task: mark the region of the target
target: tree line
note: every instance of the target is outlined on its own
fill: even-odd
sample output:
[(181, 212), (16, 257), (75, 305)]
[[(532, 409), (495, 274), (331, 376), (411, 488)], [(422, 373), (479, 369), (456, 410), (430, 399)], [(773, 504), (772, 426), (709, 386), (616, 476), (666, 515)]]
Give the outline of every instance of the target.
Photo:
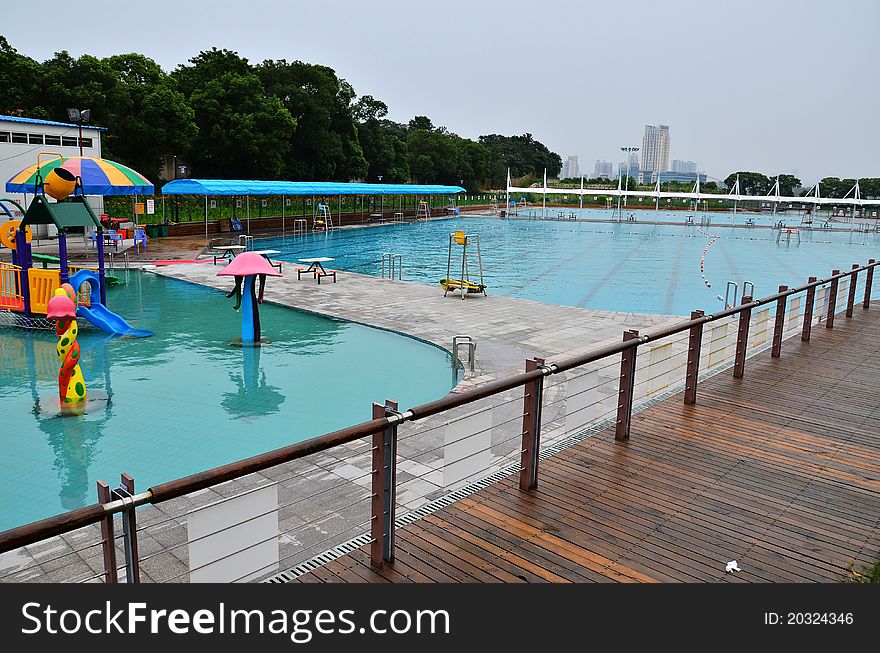
[(109, 128), (102, 137), (102, 155), (132, 167), (152, 179), (159, 179), (162, 155), (174, 155), (189, 160), (192, 177), (215, 178), (406, 182), (462, 185), (469, 190), (505, 187), (508, 166), (513, 177), (560, 173), (562, 158), (528, 134), (513, 136), (486, 134), (474, 141), (435, 125), (427, 116), (416, 116), (404, 125), (387, 119), (388, 105), (369, 95), (358, 96), (351, 84), (328, 67), (299, 61), (267, 60), (255, 65), (231, 50), (213, 48), (166, 72), (151, 58), (135, 53), (99, 58), (87, 54), (76, 58), (64, 51), (41, 63), (18, 52), (0, 35), (0, 113), (66, 122), (68, 107), (91, 109), (91, 122)]

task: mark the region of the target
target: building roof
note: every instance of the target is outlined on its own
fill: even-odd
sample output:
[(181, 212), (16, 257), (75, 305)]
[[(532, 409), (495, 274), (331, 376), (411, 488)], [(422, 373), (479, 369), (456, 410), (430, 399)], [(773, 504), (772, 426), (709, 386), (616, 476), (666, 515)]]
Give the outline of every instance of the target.
[(239, 180), (176, 179), (162, 186), (162, 193), (172, 195), (208, 195), (215, 196), (234, 195), (238, 196), (251, 195), (327, 195), (432, 195), (463, 193), (465, 189), (458, 186), (431, 185), (324, 182), (307, 182)]
[[(75, 128), (79, 126), (74, 123), (66, 123), (32, 118), (4, 115), (0, 115), (0, 122), (12, 122), (30, 124), (49, 126), (54, 126)], [(88, 129), (100, 131), (107, 131), (107, 128), (85, 124), (81, 127), (85, 130)]]

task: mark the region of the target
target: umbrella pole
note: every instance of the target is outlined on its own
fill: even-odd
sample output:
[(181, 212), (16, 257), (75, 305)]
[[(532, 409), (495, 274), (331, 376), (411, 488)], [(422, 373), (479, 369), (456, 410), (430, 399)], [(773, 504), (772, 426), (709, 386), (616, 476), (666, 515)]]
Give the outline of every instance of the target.
[(206, 245), (209, 241), (208, 234), (208, 197), (206, 193), (205, 198), (205, 233)]
[(247, 207), (246, 211), (247, 229), (247, 233), (250, 234), (250, 224), (249, 220), (250, 220), (249, 216), (250, 200), (249, 195), (247, 195)]

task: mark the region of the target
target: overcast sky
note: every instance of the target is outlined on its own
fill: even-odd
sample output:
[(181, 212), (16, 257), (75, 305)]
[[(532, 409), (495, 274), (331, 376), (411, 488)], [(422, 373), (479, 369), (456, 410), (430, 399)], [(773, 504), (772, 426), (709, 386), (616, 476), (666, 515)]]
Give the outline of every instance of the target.
[(486, 133), (517, 134), (528, 132), (562, 156), (579, 155), (581, 170), (592, 174), (595, 159), (619, 162), (621, 145), (640, 146), (645, 123), (670, 125), (670, 159), (694, 160), (711, 175), (723, 177), (736, 169), (795, 173), (808, 184), (823, 176), (880, 176), (877, 67), (880, 0), (658, 0), (590, 1), (373, 0), (369, 2), (252, 0), (237, 3), (195, 0), (152, 0), (127, 7), (125, 0), (43, 0), (36, 15), (3, 22), (0, 30), (19, 51), (41, 61), (62, 49), (101, 56), (134, 51), (148, 55), (169, 70), (210, 46), (235, 50), (255, 63), (271, 57), (329, 65), (361, 94), (370, 94), (388, 103), (391, 119), (404, 122), (421, 114), (469, 139)]

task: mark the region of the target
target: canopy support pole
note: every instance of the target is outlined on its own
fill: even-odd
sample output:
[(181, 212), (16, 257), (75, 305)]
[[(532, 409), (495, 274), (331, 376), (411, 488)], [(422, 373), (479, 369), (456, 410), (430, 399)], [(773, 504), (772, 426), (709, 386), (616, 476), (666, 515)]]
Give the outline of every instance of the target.
[(282, 216), (281, 214), (282, 220), (282, 237), (285, 233), (285, 208), (286, 196), (282, 194), (281, 210)]
[(205, 233), (206, 245), (209, 241), (208, 232), (208, 195), (205, 195)]
[(250, 203), (250, 198), (248, 194), (247, 197), (246, 217), (247, 225), (247, 233), (250, 234), (250, 219), (249, 215)]
[(96, 242), (98, 262), (99, 272), (99, 292), (101, 303), (105, 306), (107, 305), (106, 298), (106, 292), (104, 250), (104, 243), (103, 228), (99, 225), (96, 235)]

